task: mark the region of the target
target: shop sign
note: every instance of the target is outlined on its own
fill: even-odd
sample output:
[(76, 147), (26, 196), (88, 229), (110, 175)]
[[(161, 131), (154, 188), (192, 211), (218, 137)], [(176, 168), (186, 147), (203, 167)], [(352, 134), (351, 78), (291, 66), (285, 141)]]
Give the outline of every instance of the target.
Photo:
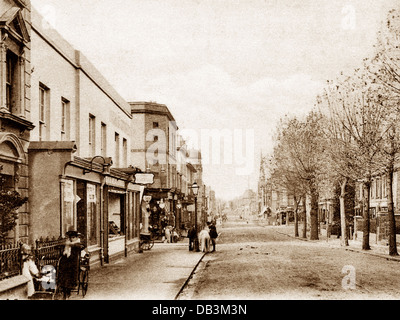
[(135, 182), (136, 184), (149, 185), (154, 183), (154, 174), (152, 173), (136, 173), (135, 176)]
[(118, 187), (126, 189), (125, 188), (125, 182), (109, 176), (107, 176), (105, 180), (106, 185)]
[(63, 180), (63, 191), (64, 195), (63, 196), (63, 200), (66, 202), (73, 202), (74, 200), (74, 196), (73, 181), (71, 180)]
[(144, 195), (146, 196), (143, 196), (143, 200), (148, 203), (151, 201), (152, 197), (153, 196), (148, 195)]
[(87, 201), (90, 203), (96, 203), (96, 186), (91, 184), (87, 184)]

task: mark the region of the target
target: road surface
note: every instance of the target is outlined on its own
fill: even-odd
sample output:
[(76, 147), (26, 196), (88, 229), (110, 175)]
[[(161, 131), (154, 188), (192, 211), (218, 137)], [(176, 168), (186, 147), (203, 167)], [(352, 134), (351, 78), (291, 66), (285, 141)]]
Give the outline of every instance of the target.
[(261, 226), (256, 223), (237, 222), (232, 224), (228, 222), (217, 230), (223, 234), (218, 238), (217, 251), (206, 255), (189, 284), (180, 296), (180, 300), (239, 299), (251, 299), (255, 300), (274, 299), (327, 299), (332, 300), (341, 299), (400, 299), (400, 263), (361, 253), (347, 251), (342, 248), (331, 248), (324, 241), (314, 242), (301, 240), (279, 233), (279, 227), (269, 226)]

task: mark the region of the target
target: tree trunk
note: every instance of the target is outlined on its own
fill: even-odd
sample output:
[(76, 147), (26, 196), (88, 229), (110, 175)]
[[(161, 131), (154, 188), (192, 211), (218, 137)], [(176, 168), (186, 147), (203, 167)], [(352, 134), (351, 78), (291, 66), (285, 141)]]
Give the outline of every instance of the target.
[(294, 214), (294, 227), (295, 237), (299, 237), (298, 219), (298, 204), (299, 204), (296, 198), (296, 196), (294, 196), (295, 207)]
[(309, 182), (311, 197), (311, 201), (310, 222), (310, 240), (317, 240), (319, 239), (318, 232), (318, 193), (316, 189), (315, 183), (313, 179), (312, 178)]
[(304, 194), (302, 198), (303, 212), (303, 219), (304, 217), (303, 226), (303, 231), (302, 238), (307, 238), (307, 222), (306, 205), (306, 194)]
[(370, 213), (369, 215), (370, 207), (370, 188), (371, 184), (369, 179), (368, 181), (364, 183), (364, 188), (363, 188), (366, 194), (364, 194), (363, 217), (363, 237), (362, 250), (370, 250), (369, 237), (370, 239)]
[(340, 210), (341, 230), (341, 246), (349, 246), (348, 239), (347, 226), (347, 222), (345, 208), (345, 197), (346, 193), (345, 191), (347, 184), (348, 180), (346, 177), (342, 182), (340, 188), (341, 186), (340, 203)]
[(389, 168), (387, 176), (388, 178), (387, 184), (388, 208), (389, 231), (389, 255), (393, 256), (397, 256), (398, 254), (397, 250), (396, 237), (396, 224), (394, 211), (393, 196), (393, 177), (394, 167), (392, 163)]

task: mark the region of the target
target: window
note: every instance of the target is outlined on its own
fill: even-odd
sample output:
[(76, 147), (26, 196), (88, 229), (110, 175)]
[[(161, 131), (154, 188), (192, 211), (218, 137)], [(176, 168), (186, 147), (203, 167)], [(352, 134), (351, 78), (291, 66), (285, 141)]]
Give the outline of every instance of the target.
[(115, 166), (118, 167), (119, 167), (120, 148), (119, 143), (120, 145), (120, 137), (118, 133), (116, 131), (115, 133)]
[(8, 111), (12, 112), (13, 110), (13, 105), (16, 101), (15, 100), (15, 94), (17, 93), (16, 86), (16, 73), (18, 57), (10, 51), (7, 51), (6, 58), (6, 106)]
[(105, 157), (107, 156), (107, 127), (105, 123), (101, 123), (101, 155)]
[(159, 123), (157, 122), (153, 122), (153, 128), (158, 128), (159, 127)]
[(70, 108), (70, 104), (68, 100), (63, 98), (61, 100), (61, 128), (60, 126), (61, 134), (61, 140), (64, 141), (70, 138), (69, 135), (69, 120)]
[(87, 218), (86, 224), (87, 228), (88, 244), (90, 245), (94, 245), (98, 244), (99, 236), (98, 226), (99, 222), (98, 215), (98, 202), (97, 189), (96, 185), (93, 185), (88, 183), (86, 187), (86, 191), (87, 203), (86, 207), (87, 213), (86, 220)]
[(123, 146), (122, 144), (123, 150), (123, 167), (127, 168), (127, 155), (128, 151), (127, 144), (127, 139), (123, 138)]
[(62, 235), (71, 227), (76, 227), (76, 220), (74, 202), (75, 198), (74, 181), (72, 180), (61, 180), (61, 192), (62, 204), (61, 208), (62, 226)]
[(89, 146), (91, 154), (91, 156), (94, 156), (95, 154), (95, 116), (89, 114)]
[(42, 141), (46, 139), (46, 122), (48, 110), (49, 106), (48, 107), (49, 101), (49, 89), (41, 83), (39, 86), (39, 140)]

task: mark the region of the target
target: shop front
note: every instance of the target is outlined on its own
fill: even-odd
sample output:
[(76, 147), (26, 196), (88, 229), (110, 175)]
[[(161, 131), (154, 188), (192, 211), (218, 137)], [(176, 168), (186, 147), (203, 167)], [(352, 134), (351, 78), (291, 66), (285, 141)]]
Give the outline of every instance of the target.
[(138, 247), (139, 243), (139, 225), (140, 195), (141, 187), (133, 183), (134, 179), (132, 175), (110, 168), (112, 164), (111, 158), (96, 157), (91, 159), (85, 159), (72, 156), (75, 150), (74, 146), (66, 142), (55, 142), (53, 143), (31, 143), (29, 153), (31, 161), (30, 166), (31, 177), (30, 181), (31, 193), (31, 242), (41, 237), (62, 237), (70, 228), (75, 229), (82, 234), (82, 239), (91, 255), (91, 264), (99, 264), (108, 263), (111, 259), (124, 255)]

